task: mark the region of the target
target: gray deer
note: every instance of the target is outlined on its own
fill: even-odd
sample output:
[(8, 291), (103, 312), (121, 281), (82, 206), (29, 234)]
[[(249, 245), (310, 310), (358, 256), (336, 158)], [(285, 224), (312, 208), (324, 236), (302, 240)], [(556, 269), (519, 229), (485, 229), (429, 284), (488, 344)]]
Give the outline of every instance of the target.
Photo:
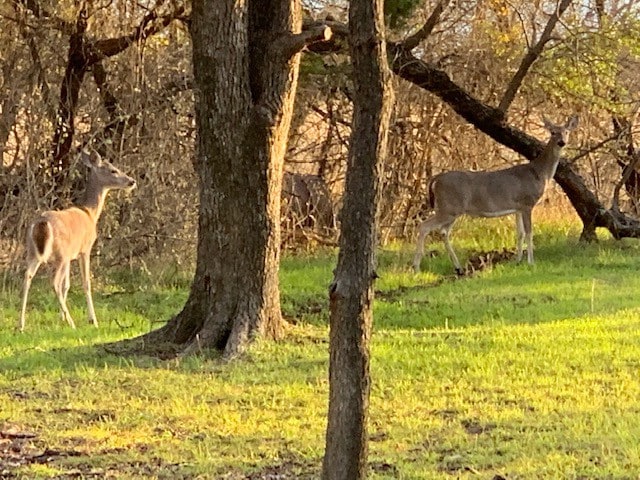
[(571, 116), (563, 126), (555, 125), (544, 118), (544, 125), (550, 133), (550, 138), (541, 154), (531, 162), (496, 171), (451, 171), (442, 173), (433, 177), (428, 184), (429, 202), (434, 214), (420, 224), (416, 251), (413, 263), (414, 270), (418, 273), (423, 255), (425, 238), (430, 231), (439, 230), (444, 234), (444, 244), (458, 275), (464, 272), (450, 242), (450, 232), (456, 219), (464, 214), (477, 217), (496, 217), (516, 213), (517, 243), (517, 260), (521, 262), (523, 253), (523, 240), (527, 240), (527, 259), (529, 264), (533, 264), (533, 248), (531, 212), (543, 194), (547, 183), (554, 177), (560, 157), (561, 149), (566, 145), (569, 132), (575, 129), (578, 123), (578, 116)]

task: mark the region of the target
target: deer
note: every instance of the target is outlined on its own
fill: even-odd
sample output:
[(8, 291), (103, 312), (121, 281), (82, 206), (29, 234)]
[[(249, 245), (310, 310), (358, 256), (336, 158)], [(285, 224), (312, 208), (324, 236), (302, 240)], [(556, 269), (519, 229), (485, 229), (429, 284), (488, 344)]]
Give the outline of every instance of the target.
[(116, 189), (129, 191), (136, 187), (136, 181), (102, 158), (95, 152), (80, 151), (80, 161), (89, 168), (84, 200), (74, 206), (61, 210), (53, 210), (42, 212), (28, 227), (26, 238), (26, 271), (24, 277), (21, 314), (18, 327), (20, 332), (24, 331), (28, 295), (32, 280), (41, 264), (49, 263), (53, 265), (53, 287), (59, 302), (62, 319), (75, 329), (75, 324), (68, 309), (66, 301), (70, 285), (70, 262), (77, 259), (79, 263), (83, 288), (87, 304), (89, 322), (98, 327), (91, 291), (90, 254), (97, 237), (97, 224), (104, 207), (108, 191)]
[(567, 143), (569, 133), (577, 127), (579, 117), (571, 116), (563, 126), (556, 125), (543, 117), (544, 126), (551, 135), (540, 155), (530, 162), (495, 171), (446, 171), (435, 176), (428, 182), (429, 207), (433, 209), (434, 214), (419, 224), (417, 246), (412, 266), (416, 272), (420, 272), (420, 265), (424, 252), (425, 237), (432, 231), (440, 230), (443, 235), (445, 247), (458, 275), (463, 275), (464, 271), (451, 244), (450, 235), (452, 227), (457, 218), (463, 215), (478, 217), (498, 217), (516, 213), (517, 249), (516, 258), (519, 263), (523, 255), (523, 243), (526, 238), (527, 245), (527, 260), (530, 265), (534, 263), (531, 213), (543, 194), (547, 184), (554, 176), (559, 162), (561, 150)]

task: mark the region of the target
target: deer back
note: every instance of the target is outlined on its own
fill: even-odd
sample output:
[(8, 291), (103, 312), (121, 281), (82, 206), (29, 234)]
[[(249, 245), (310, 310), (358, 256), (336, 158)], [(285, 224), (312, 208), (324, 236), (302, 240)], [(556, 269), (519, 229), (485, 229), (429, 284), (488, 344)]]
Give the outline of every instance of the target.
[(86, 210), (76, 207), (72, 207), (64, 210), (44, 212), (33, 224), (45, 222), (50, 226), (52, 234), (51, 254), (51, 258), (57, 261), (64, 260), (72, 260), (77, 258), (80, 253), (89, 253), (96, 239), (97, 234), (95, 221)]
[(520, 164), (506, 169), (485, 172), (465, 171), (457, 171), (445, 172), (436, 176), (430, 185), (434, 208), (439, 212), (451, 216), (467, 215), (488, 217), (499, 216), (532, 208), (543, 194), (546, 180), (540, 176), (530, 164)]

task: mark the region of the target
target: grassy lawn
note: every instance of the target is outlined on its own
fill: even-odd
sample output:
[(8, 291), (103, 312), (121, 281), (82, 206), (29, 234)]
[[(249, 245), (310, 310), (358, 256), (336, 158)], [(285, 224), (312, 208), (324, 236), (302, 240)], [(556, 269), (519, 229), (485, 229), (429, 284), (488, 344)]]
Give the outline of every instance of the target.
[[(411, 273), (412, 245), (387, 246), (380, 252), (372, 350), (372, 389), (370, 415), (370, 479), (637, 479), (640, 463), (640, 243), (604, 239), (596, 245), (578, 245), (578, 226), (535, 225), (536, 265), (503, 262), (464, 278), (457, 278), (440, 242), (430, 242), (436, 256), (422, 260), (423, 273)], [(282, 266), (282, 307), (291, 327), (284, 342), (258, 342), (244, 358), (227, 364), (211, 357), (167, 361), (113, 356), (94, 346), (154, 329), (182, 307), (188, 291), (189, 274), (152, 276), (139, 272), (100, 272), (95, 275), (95, 300), (100, 329), (85, 324), (85, 301), (74, 269), (69, 304), (79, 329), (72, 331), (60, 320), (54, 295), (45, 277), (33, 282), (25, 335), (16, 335), (20, 279), (12, 279), (0, 293), (0, 478), (160, 478), (281, 479), (318, 478), (323, 454), (328, 390), (327, 288), (335, 261), (335, 252), (286, 256)], [(475, 252), (513, 246), (512, 219), (485, 221), (464, 220), (454, 233), (454, 244), (462, 261)]]

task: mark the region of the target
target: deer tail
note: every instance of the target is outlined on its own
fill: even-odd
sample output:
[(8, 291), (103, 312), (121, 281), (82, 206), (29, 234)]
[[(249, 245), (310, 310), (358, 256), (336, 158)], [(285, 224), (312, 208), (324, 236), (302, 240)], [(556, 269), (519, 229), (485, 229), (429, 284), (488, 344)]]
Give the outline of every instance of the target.
[(435, 197), (433, 189), (434, 184), (437, 180), (438, 176), (433, 176), (429, 181), (427, 185), (428, 195), (424, 207), (426, 210), (431, 211), (435, 208)]
[(30, 243), (33, 248), (33, 253), (41, 262), (45, 262), (51, 254), (53, 245), (53, 230), (49, 222), (44, 219), (37, 220), (32, 226), (30, 233)]

